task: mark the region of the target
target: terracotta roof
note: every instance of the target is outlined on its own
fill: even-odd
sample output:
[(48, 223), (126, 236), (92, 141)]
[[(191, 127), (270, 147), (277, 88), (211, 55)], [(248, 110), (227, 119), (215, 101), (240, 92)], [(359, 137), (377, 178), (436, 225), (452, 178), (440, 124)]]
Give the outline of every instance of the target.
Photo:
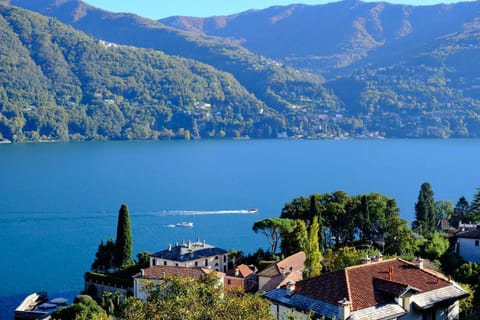
[(391, 259), (385, 261), (351, 267), (341, 270), (329, 273), (323, 274), (317, 277), (297, 282), (295, 288), (295, 292), (307, 296), (336, 305), (342, 299), (347, 298), (352, 304), (352, 311), (358, 310), (389, 302), (397, 295), (403, 291), (409, 289), (421, 292), (426, 292), (452, 285), (446, 279), (426, 270), (417, 268), (414, 264), (408, 262), (400, 259)]
[(284, 285), (289, 281), (292, 280), (296, 282), (303, 279), (304, 262), (306, 258), (305, 252), (301, 251), (282, 260), (272, 264), (261, 272), (257, 274), (260, 277), (270, 278), (271, 279), (262, 286), (259, 290), (264, 291), (269, 291)]
[(303, 271), (304, 267), (304, 262), (306, 258), (305, 252), (301, 251), (290, 256), (289, 256), (282, 260), (274, 263), (269, 266), (265, 269), (258, 273), (259, 276), (268, 277), (274, 277), (280, 274), (295, 271)]
[(227, 275), (230, 276), (235, 276), (235, 269), (237, 269), (239, 273), (236, 277), (241, 278), (246, 278), (255, 272), (248, 266), (244, 264), (240, 264), (242, 265), (237, 266), (234, 268), (227, 271)]
[[(145, 269), (142, 269), (143, 273), (141, 272), (134, 275), (134, 278), (157, 279), (162, 279), (169, 276), (187, 277), (199, 280), (203, 276), (215, 271), (209, 269), (197, 267), (186, 267), (166, 266), (156, 265)], [(215, 272), (219, 274), (221, 273)]]

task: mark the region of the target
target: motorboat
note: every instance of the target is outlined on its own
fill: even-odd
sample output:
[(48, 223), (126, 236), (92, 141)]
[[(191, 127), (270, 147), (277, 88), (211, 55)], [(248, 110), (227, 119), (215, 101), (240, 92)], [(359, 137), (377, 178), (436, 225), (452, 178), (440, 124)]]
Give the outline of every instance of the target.
[(258, 208), (250, 208), (252, 209), (248, 209), (247, 212), (253, 214), (258, 212)]
[(193, 222), (192, 222), (182, 221), (184, 222), (180, 222), (174, 225), (177, 227), (193, 227)]

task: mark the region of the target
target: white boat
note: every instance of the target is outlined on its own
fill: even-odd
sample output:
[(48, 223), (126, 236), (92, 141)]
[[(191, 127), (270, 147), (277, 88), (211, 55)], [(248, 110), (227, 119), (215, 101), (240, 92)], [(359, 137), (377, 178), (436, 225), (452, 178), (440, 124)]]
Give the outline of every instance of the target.
[(184, 221), (179, 223), (178, 223), (174, 226), (179, 227), (193, 227), (193, 222), (188, 222)]
[(246, 211), (249, 213), (252, 213), (253, 214), (258, 212), (258, 209), (257, 208), (253, 208)]

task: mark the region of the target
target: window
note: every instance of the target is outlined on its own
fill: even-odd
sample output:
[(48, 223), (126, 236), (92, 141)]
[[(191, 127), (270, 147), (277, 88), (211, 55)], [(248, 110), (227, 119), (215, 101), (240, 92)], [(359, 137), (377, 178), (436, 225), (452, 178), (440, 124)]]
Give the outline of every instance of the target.
[(167, 264), (167, 261), (164, 261), (164, 266), (168, 265)]
[(215, 256), (215, 260), (218, 260), (220, 258), (217, 256)]
[(208, 259), (205, 259), (205, 266), (208, 266)]
[(479, 240), (475, 240), (475, 246), (479, 246)]
[(227, 256), (225, 255), (222, 257), (224, 258), (224, 262), (226, 262), (227, 258)]
[(227, 281), (227, 285), (231, 285), (231, 280), (229, 278)]
[(179, 266), (177, 262), (175, 265), (177, 268)]
[(198, 264), (198, 261), (195, 261), (195, 265), (197, 268)]

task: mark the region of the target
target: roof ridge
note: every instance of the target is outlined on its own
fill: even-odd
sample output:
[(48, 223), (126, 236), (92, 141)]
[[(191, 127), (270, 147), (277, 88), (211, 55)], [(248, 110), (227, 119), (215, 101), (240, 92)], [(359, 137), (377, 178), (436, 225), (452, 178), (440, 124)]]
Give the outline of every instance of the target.
[(347, 296), (348, 301), (352, 304), (350, 305), (353, 306), (352, 296), (350, 286), (349, 278), (348, 274), (347, 269), (344, 269), (346, 285), (347, 287), (347, 292), (348, 298)]
[(413, 266), (417, 268), (425, 273), (429, 274), (442, 280), (446, 282), (450, 283), (450, 281), (448, 281), (448, 277), (441, 273), (436, 271), (429, 268), (423, 267), (424, 268), (419, 268), (413, 263), (409, 261), (399, 258), (397, 258), (401, 261), (408, 264)]
[(383, 263), (390, 262), (395, 260), (399, 260), (399, 258), (395, 257), (393, 258), (392, 258), (376, 262), (371, 262), (367, 264), (364, 263), (348, 267), (345, 268), (345, 270), (347, 270), (366, 267), (371, 265), (375, 265)]

